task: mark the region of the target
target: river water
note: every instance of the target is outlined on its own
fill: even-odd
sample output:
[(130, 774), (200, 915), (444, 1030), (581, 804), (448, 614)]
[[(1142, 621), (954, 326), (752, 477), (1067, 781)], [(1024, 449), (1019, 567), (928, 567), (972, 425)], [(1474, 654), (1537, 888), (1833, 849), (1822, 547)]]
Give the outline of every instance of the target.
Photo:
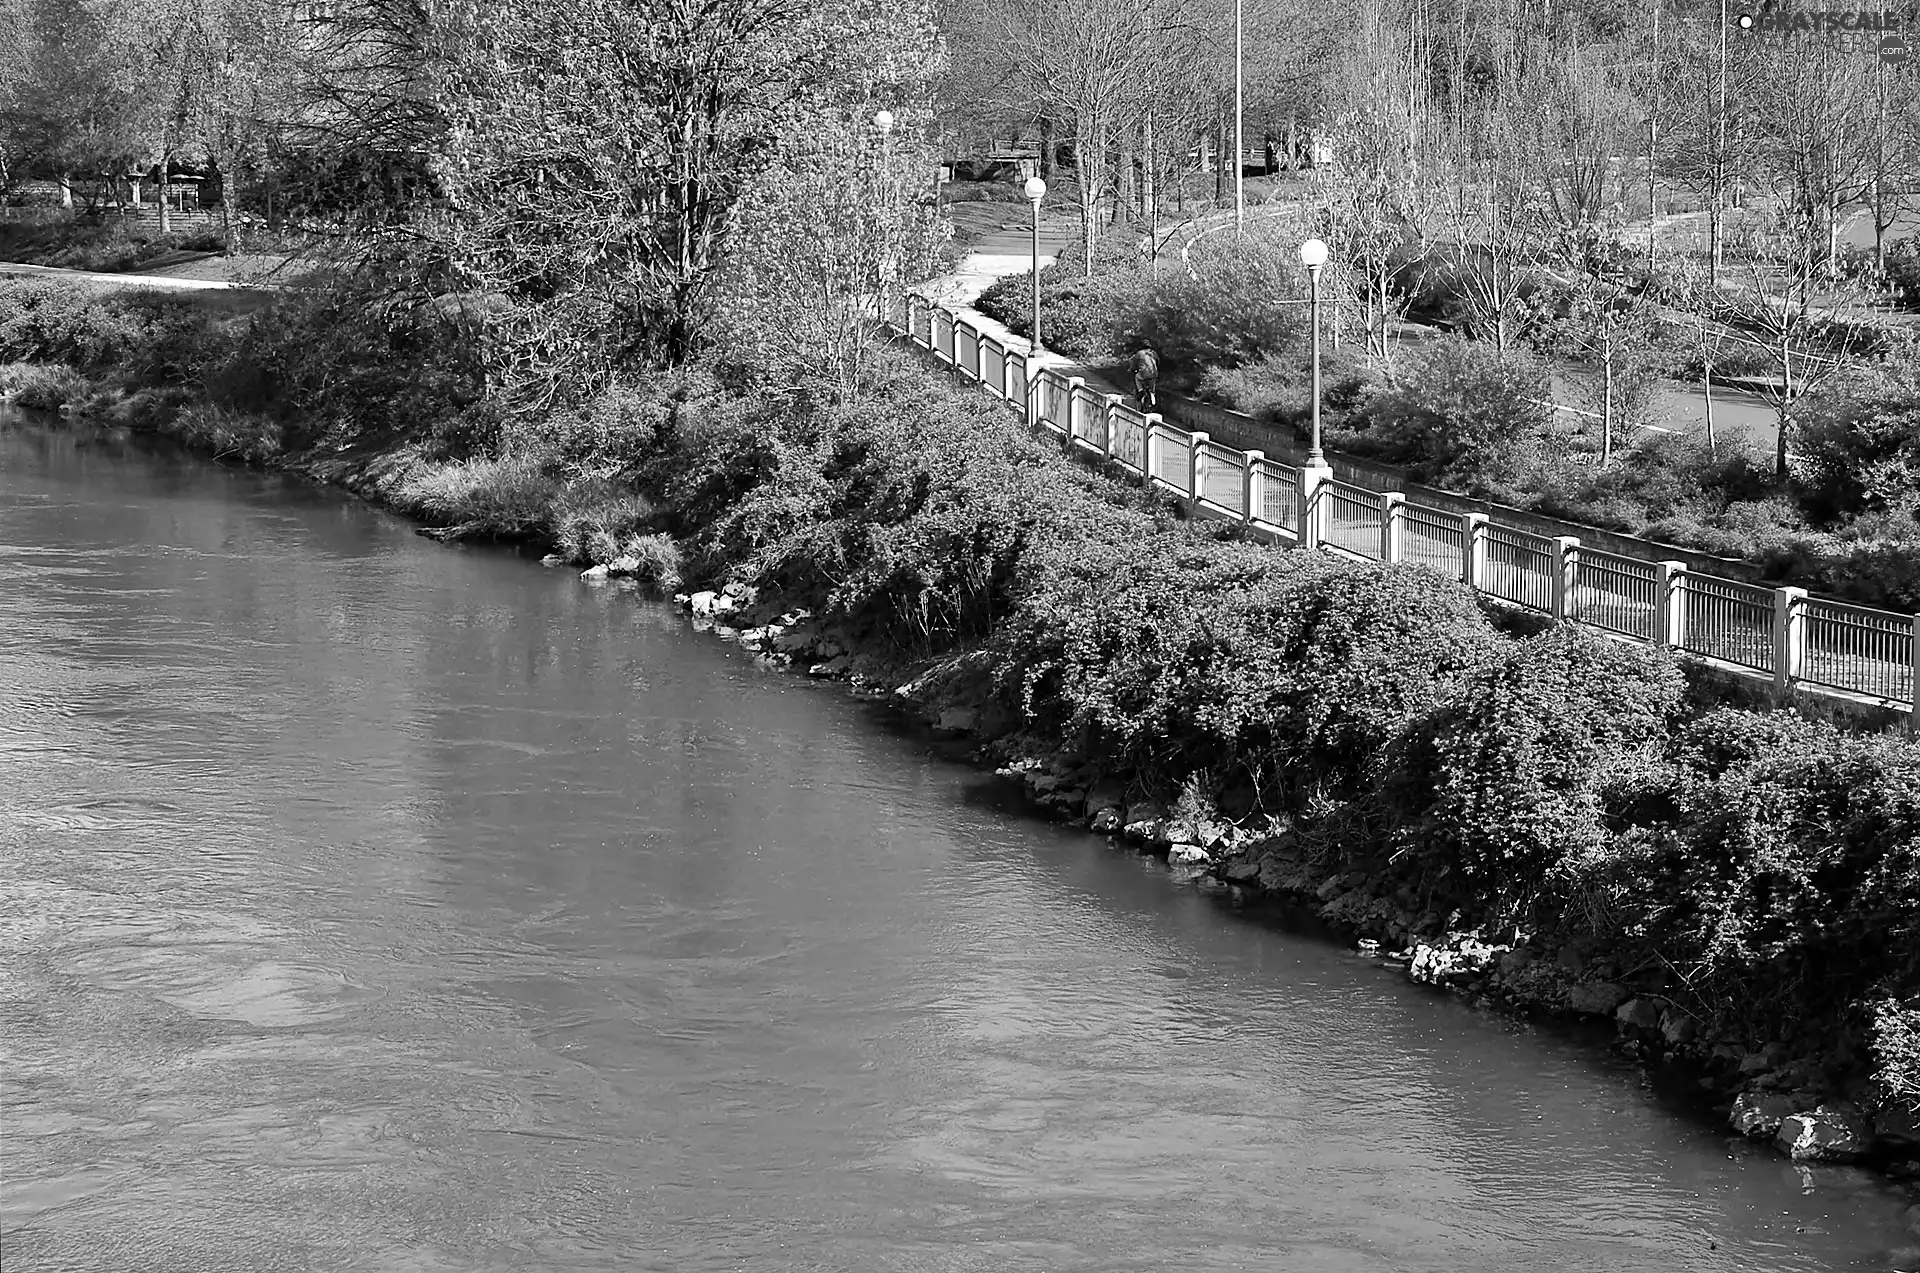
[(0, 1249), (6, 1271), (517, 1270), (1792, 1270), (1900, 1268), (1902, 1199), (1850, 1169), (1798, 1169), (1665, 1110), (1592, 1045), (1488, 1016), (1086, 835), (1031, 820), (995, 780), (940, 756), (838, 690), (762, 666), (656, 605), (501, 551), (443, 547), (335, 494), (95, 437), (20, 427), (0, 431), (0, 1058), (5, 1143)]

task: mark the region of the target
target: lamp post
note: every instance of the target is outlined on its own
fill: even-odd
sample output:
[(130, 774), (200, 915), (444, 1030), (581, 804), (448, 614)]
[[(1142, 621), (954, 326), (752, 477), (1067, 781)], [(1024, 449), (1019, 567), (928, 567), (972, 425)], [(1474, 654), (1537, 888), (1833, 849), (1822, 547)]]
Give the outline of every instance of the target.
[[(880, 143), (874, 169), (875, 191), (883, 190), (888, 179), (890, 151), (889, 146), (890, 131), (895, 121), (890, 111), (881, 108), (872, 119), (879, 136)], [(890, 320), (892, 313), (890, 290), (888, 286), (891, 261), (883, 259), (879, 265), (875, 299), (876, 315), (882, 323)]]
[(1311, 375), (1311, 437), (1308, 464), (1314, 466), (1324, 466), (1325, 460), (1321, 438), (1321, 357), (1320, 318), (1320, 272), (1328, 257), (1329, 248), (1318, 238), (1305, 240), (1300, 247), (1300, 258), (1309, 275), (1312, 364)]
[(1042, 352), (1039, 270), (1039, 242), (1040, 204), (1046, 193), (1046, 182), (1036, 175), (1027, 179), (1023, 191), (1032, 204), (1032, 213), (1030, 247), (1032, 324), (1031, 337), (1032, 352), (1036, 354)]
[(1244, 104), (1243, 67), (1243, 0), (1235, 0), (1234, 21), (1234, 106), (1233, 167), (1236, 234), (1244, 234), (1244, 219), (1243, 126)]

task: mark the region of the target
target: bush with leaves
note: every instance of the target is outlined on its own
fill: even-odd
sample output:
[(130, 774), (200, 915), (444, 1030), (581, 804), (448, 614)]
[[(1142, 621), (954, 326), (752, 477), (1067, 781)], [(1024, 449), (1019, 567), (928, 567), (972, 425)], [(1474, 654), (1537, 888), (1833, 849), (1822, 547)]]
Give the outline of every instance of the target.
[[(1290, 349), (1282, 353), (1269, 352), (1258, 359), (1230, 369), (1208, 368), (1194, 387), (1197, 398), (1217, 402), (1260, 420), (1298, 426), (1305, 425), (1311, 418), (1311, 360), (1299, 350)], [(1337, 352), (1323, 352), (1321, 404), (1324, 428), (1337, 429), (1379, 389), (1380, 381), (1364, 355), (1350, 345)]]
[(1816, 394), (1798, 408), (1794, 483), (1807, 510), (1814, 519), (1830, 524), (1867, 512), (1912, 512), (1920, 508), (1920, 368), (1880, 367), (1865, 370)]
[[(1068, 267), (1056, 264), (1041, 269), (1041, 317), (1043, 342), (1047, 348), (1074, 357), (1097, 360), (1108, 358), (1120, 350), (1115, 327), (1126, 313), (1141, 280), (1126, 273), (1101, 273), (1085, 278)], [(1031, 338), (1032, 316), (1031, 272), (996, 279), (975, 301), (975, 307), (1022, 338)]]
[(1159, 353), (1164, 375), (1183, 382), (1194, 382), (1209, 369), (1233, 369), (1273, 356), (1300, 355), (1307, 332), (1306, 309), (1294, 294), (1299, 289), (1280, 282), (1299, 273), (1297, 262), (1283, 274), (1270, 244), (1264, 251), (1240, 244), (1241, 250), (1229, 256), (1211, 240), (1201, 240), (1208, 250), (1193, 252), (1193, 274), (1180, 270), (1167, 271), (1143, 289), (1117, 325), (1121, 343), (1125, 348), (1151, 347)]
[(1551, 433), (1550, 387), (1547, 373), (1529, 357), (1518, 353), (1502, 354), (1486, 344), (1448, 338), (1429, 352), (1394, 386), (1375, 396), (1355, 417), (1346, 439), (1375, 457), (1408, 467), (1417, 479), (1473, 492), (1510, 479), (1524, 447)]
[(1363, 769), (1389, 738), (1444, 697), (1448, 685), (1492, 651), (1493, 632), (1464, 588), (1431, 572), (1410, 568), (1356, 569), (1323, 557), (1282, 553), (1175, 531), (1132, 539), (1071, 539), (1039, 545), (1030, 556), (1034, 581), (1009, 629), (1009, 665), (1019, 669), (1028, 709), (1051, 730), (1144, 782), (1163, 785), (1202, 771), (1263, 793), (1272, 808), (1297, 807), (1309, 792), (1325, 789), (1349, 798), (1361, 789)]
[(1395, 848), (1415, 861), (1426, 883), (1488, 917), (1525, 920), (1559, 874), (1592, 868), (1591, 858), (1605, 853), (1613, 834), (1612, 821), (1649, 785), (1659, 785), (1668, 733), (1683, 711), (1684, 682), (1676, 663), (1662, 651), (1610, 641), (1564, 625), (1508, 647), (1498, 659), (1466, 677), (1448, 703), (1415, 726), (1401, 742), (1385, 790), (1393, 818)]
[(1866, 997), (1880, 987), (1908, 996), (1920, 991), (1920, 749), (1898, 737), (1846, 735), (1827, 727), (1794, 721), (1715, 756), (1717, 773), (1694, 787), (1684, 805), (1684, 833), (1692, 858), (1703, 864), (1691, 884), (1700, 908), (1696, 982), (1759, 1027), (1860, 1032)]

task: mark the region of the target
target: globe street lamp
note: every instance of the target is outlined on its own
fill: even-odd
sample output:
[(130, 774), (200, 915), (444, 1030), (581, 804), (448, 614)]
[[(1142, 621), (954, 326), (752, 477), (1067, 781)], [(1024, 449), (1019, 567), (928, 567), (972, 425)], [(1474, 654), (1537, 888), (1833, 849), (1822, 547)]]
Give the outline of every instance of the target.
[(1040, 205), (1047, 189), (1045, 182), (1037, 175), (1027, 179), (1024, 185), (1024, 193), (1032, 204), (1032, 215), (1030, 243), (1032, 324), (1031, 339), (1032, 353), (1042, 353), (1039, 271), (1039, 241)]
[(1311, 437), (1308, 464), (1322, 467), (1326, 463), (1321, 441), (1321, 351), (1320, 328), (1320, 272), (1328, 257), (1329, 247), (1320, 239), (1308, 239), (1300, 245), (1300, 257), (1309, 274), (1312, 365), (1311, 376)]
[(883, 109), (876, 114), (873, 122), (883, 137), (889, 133), (895, 119), (890, 112)]

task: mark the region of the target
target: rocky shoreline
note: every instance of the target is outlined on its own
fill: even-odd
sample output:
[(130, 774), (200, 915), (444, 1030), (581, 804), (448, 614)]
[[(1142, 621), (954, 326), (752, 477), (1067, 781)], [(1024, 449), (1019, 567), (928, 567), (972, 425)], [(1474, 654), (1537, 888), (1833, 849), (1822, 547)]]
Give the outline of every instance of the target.
[[(861, 650), (860, 636), (819, 622), (807, 611), (756, 598), (751, 588), (732, 584), (726, 590), (675, 594), (673, 600), (702, 629), (736, 642), (769, 661), (817, 678), (843, 680), (861, 697), (891, 702), (941, 738), (971, 744), (974, 760), (1023, 785), (1033, 805), (1052, 816), (1166, 860), (1175, 872), (1191, 879), (1210, 877), (1250, 897), (1291, 904), (1316, 916), (1364, 952), (1399, 966), (1410, 980), (1525, 1018), (1582, 1020), (1612, 1026), (1616, 1049), (1734, 1133), (1770, 1145), (1795, 1162), (1859, 1164), (1908, 1183), (1920, 1203), (1920, 1126), (1904, 1114), (1873, 1113), (1818, 1087), (1812, 1049), (1781, 1039), (1758, 1046), (1706, 1034), (1670, 971), (1634, 959), (1635, 952), (1576, 941), (1560, 944), (1533, 934), (1454, 929), (1446, 916), (1420, 911), (1418, 899), (1374, 879), (1312, 860), (1278, 824), (1184, 824), (1164, 805), (1129, 801), (1125, 790), (1107, 779), (1096, 759), (1036, 751), (990, 698), (984, 678), (970, 675), (967, 655), (932, 667), (893, 665)], [(621, 563), (585, 571), (588, 581), (619, 580)], [(1909, 1216), (1920, 1237), (1920, 1205)]]

